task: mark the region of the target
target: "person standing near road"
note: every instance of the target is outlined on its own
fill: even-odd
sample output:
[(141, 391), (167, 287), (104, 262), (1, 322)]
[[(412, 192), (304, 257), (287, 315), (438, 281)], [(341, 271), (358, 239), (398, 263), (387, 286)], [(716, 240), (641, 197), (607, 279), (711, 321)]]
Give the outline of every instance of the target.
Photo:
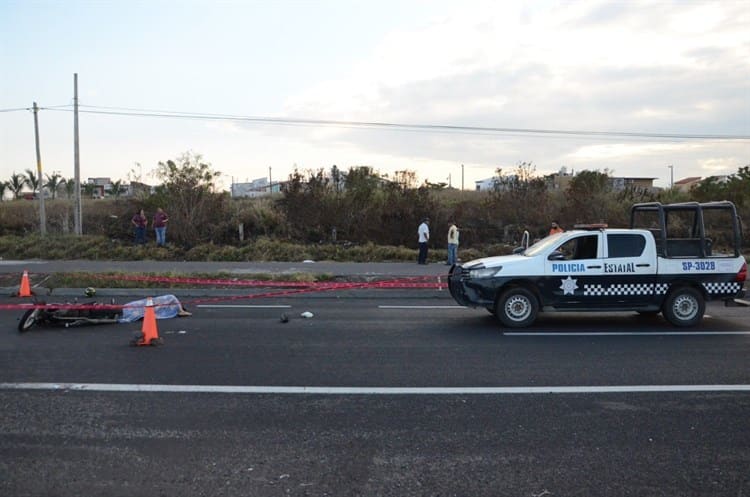
[(452, 219), (449, 223), (448, 237), (448, 244), (447, 265), (453, 266), (457, 260), (457, 251), (459, 243), (459, 231)]
[(429, 230), (429, 218), (425, 217), (418, 228), (418, 239), (419, 247), (418, 264), (427, 264), (428, 247), (428, 243), (430, 235)]
[(554, 234), (561, 233), (564, 231), (556, 222), (552, 222), (550, 230), (548, 235), (552, 235)]
[(131, 222), (134, 227), (135, 235), (135, 244), (145, 244), (146, 240), (146, 232), (147, 222), (148, 222), (143, 209), (141, 209), (132, 217)]
[(159, 207), (156, 212), (154, 216), (153, 222), (153, 226), (155, 231), (156, 238), (156, 242), (157, 246), (165, 246), (166, 244), (165, 238), (166, 234), (166, 229), (168, 217), (161, 207)]

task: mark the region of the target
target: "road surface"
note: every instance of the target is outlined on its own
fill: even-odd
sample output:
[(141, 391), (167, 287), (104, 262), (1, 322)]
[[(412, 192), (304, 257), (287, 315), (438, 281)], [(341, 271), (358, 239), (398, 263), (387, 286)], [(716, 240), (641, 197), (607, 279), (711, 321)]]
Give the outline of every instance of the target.
[(18, 312), (0, 311), (0, 384), (0, 496), (279, 496), (368, 495), (419, 496), (737, 496), (750, 494), (750, 310), (709, 304), (704, 324), (689, 330), (674, 329), (660, 317), (644, 318), (631, 313), (589, 314), (543, 314), (534, 326), (519, 333), (502, 329), (487, 311), (458, 308), (445, 292), (425, 291), (400, 292), (364, 291), (356, 294), (217, 301), (208, 296), (185, 297), (193, 317), (158, 321), (164, 346), (133, 348), (127, 344), (140, 323), (16, 332)]

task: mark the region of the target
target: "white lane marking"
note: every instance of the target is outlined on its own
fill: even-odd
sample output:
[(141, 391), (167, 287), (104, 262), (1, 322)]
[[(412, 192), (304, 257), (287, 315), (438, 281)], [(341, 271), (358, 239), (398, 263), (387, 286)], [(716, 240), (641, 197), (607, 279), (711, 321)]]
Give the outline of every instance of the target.
[(378, 309), (467, 309), (463, 306), (451, 305), (415, 305), (378, 305)]
[(195, 307), (202, 308), (255, 308), (259, 309), (270, 308), (291, 308), (291, 305), (232, 305), (210, 304), (200, 304)]
[(703, 332), (693, 331), (695, 332), (686, 331), (684, 332), (502, 332), (506, 336), (543, 336), (547, 337), (554, 336), (701, 336), (724, 335), (750, 335), (750, 331), (709, 331)]
[(362, 387), (264, 386), (184, 385), (150, 384), (65, 383), (0, 383), (0, 390), (40, 390), (63, 391), (191, 393), (260, 394), (308, 394), (331, 395), (463, 395), (476, 394), (489, 395), (512, 394), (551, 394), (632, 393), (671, 392), (741, 392), (750, 391), (750, 384), (686, 385), (631, 385), (609, 386), (550, 386), (490, 387)]

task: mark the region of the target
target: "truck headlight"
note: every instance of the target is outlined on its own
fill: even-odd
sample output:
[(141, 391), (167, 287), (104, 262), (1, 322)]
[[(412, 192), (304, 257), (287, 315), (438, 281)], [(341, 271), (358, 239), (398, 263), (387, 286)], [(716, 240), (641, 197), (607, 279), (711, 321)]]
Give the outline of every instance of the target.
[(486, 268), (470, 270), (469, 273), (469, 277), (474, 279), (475, 278), (489, 278), (494, 276), (502, 269), (502, 265), (501, 267)]

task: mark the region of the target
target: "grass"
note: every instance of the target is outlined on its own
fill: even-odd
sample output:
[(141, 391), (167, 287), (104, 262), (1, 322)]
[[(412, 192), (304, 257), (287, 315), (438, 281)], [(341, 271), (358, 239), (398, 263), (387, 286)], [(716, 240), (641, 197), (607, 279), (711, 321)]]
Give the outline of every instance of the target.
[[(400, 246), (384, 246), (371, 243), (361, 244), (302, 244), (262, 237), (236, 245), (200, 244), (188, 249), (176, 246), (157, 247), (153, 244), (137, 245), (102, 236), (88, 235), (79, 236), (69, 235), (48, 236), (43, 238), (38, 235), (19, 236), (8, 235), (0, 237), (0, 254), (7, 259), (83, 260), (107, 260), (122, 261), (143, 260), (216, 261), (238, 262), (243, 261), (279, 261), (284, 262), (309, 260), (347, 262), (411, 262), (416, 260), (418, 249)], [(491, 255), (500, 255), (510, 253), (511, 247), (499, 243), (482, 247), (460, 249), (460, 258), (468, 260)], [(446, 253), (444, 248), (430, 249), (429, 258), (431, 262), (445, 261)]]
[[(198, 286), (217, 289), (228, 288), (235, 288), (239, 286), (231, 283), (239, 283), (243, 281), (258, 281), (303, 283), (332, 281), (334, 277), (329, 274), (294, 273), (290, 274), (244, 274), (240, 275), (225, 273), (176, 273), (172, 272), (139, 274), (135, 279), (132, 273), (116, 272), (100, 273), (96, 274), (81, 272), (72, 272), (68, 273), (56, 273), (47, 275), (35, 274), (33, 283), (49, 289), (60, 288), (79, 288), (92, 287), (121, 288), (125, 289), (134, 288), (157, 288), (161, 289), (192, 288)], [(18, 284), (18, 275), (13, 275), (13, 281), (3, 281), (0, 285), (11, 287)], [(3, 279), (7, 280), (8, 276), (3, 274)]]

